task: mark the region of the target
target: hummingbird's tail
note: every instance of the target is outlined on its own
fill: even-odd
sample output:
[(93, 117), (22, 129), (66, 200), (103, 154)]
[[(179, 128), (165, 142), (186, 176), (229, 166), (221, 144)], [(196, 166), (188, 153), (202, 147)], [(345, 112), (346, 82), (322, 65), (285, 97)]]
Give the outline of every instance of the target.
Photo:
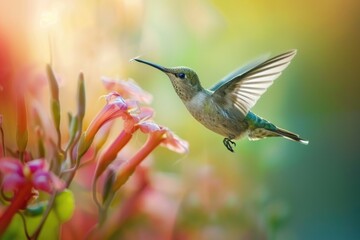
[(283, 137), (287, 139), (302, 143), (303, 144), (307, 145), (309, 142), (308, 140), (305, 140), (299, 137), (299, 135), (291, 132), (284, 129), (279, 128), (272, 125), (273, 127), (269, 129), (267, 128), (257, 128), (251, 131), (250, 132), (248, 136), (250, 140), (257, 140), (268, 137)]
[(284, 129), (278, 128), (278, 126), (274, 132), (275, 133), (279, 136), (281, 136), (290, 140), (296, 141), (306, 145), (310, 142), (307, 140), (305, 140), (299, 137), (299, 135), (291, 132)]
[(268, 137), (278, 137), (280, 136), (306, 145), (310, 142), (299, 137), (299, 135), (286, 130), (275, 126), (275, 125), (264, 119), (251, 112), (249, 112), (246, 117), (246, 119), (250, 124), (248, 138), (251, 140), (257, 140)]

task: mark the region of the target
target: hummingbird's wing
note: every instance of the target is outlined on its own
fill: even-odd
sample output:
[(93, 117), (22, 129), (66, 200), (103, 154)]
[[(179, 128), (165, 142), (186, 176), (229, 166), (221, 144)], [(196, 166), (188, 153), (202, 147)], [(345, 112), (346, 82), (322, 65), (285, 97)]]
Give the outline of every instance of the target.
[(245, 116), (248, 112), (255, 104), (260, 97), (289, 64), (291, 60), (296, 54), (296, 50), (292, 50), (279, 55), (254, 66), (254, 67), (244, 72), (239, 72), (239, 75), (230, 74), (234, 77), (227, 81), (222, 82), (222, 84), (216, 85), (212, 88), (210, 90), (214, 91), (212, 95), (223, 99), (227, 99), (239, 109)]
[(264, 54), (266, 55), (261, 56), (245, 65), (235, 70), (224, 77), (222, 79), (209, 89), (210, 90), (214, 92), (220, 87), (230, 81), (236, 77), (241, 75), (245, 73), (259, 65), (264, 62), (269, 58), (269, 54)]

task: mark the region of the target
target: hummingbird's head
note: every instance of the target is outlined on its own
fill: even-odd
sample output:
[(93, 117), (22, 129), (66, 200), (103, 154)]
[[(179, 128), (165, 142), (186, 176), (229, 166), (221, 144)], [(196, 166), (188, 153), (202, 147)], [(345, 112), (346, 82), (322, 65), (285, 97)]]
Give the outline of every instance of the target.
[(185, 67), (164, 67), (150, 62), (135, 58), (134, 60), (138, 62), (146, 64), (155, 68), (165, 73), (170, 79), (175, 90), (179, 96), (183, 101), (191, 100), (193, 96), (195, 96), (202, 88), (198, 77), (195, 71), (189, 68)]

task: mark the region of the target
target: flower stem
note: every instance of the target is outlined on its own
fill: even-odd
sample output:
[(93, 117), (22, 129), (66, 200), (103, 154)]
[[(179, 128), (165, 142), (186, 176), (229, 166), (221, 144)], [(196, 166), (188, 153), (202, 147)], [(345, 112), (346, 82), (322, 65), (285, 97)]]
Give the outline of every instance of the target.
[(20, 156), (20, 160), (23, 162), (24, 161), (23, 157), (28, 141), (27, 117), (27, 111), (25, 103), (25, 100), (23, 95), (19, 95), (17, 101), (17, 125), (16, 140)]
[(58, 193), (57, 191), (54, 191), (51, 196), (48, 202), (47, 208), (42, 216), (41, 222), (40, 223), (37, 227), (31, 238), (32, 239), (38, 239), (38, 238), (45, 223), (47, 218), (49, 215), (53, 207), (55, 200), (56, 197)]
[(0, 237), (2, 236), (9, 225), (10, 224), (13, 217), (17, 212), (20, 208), (21, 209), (26, 206), (26, 205), (28, 201), (31, 197), (31, 193), (32, 189), (33, 186), (31, 182), (27, 182), (16, 194), (13, 199), (13, 200), (9, 206), (0, 218)]

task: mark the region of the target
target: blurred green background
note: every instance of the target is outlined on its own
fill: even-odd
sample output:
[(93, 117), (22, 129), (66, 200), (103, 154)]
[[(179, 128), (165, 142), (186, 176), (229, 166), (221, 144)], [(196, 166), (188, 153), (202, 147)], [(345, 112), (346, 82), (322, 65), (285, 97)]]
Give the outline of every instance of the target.
[[(360, 50), (360, 2), (355, 0), (311, 1), (255, 1), (185, 0), (163, 1), (159, 0), (77, 1), (35, 1), (31, 4), (8, 6), (8, 20), (27, 29), (32, 53), (36, 62), (42, 64), (49, 61), (48, 34), (52, 43), (52, 58), (55, 68), (62, 76), (62, 100), (71, 110), (75, 103), (69, 101), (66, 96), (75, 94), (75, 78), (81, 69), (85, 74), (88, 94), (90, 116), (103, 105), (98, 98), (104, 91), (99, 80), (102, 75), (123, 78), (133, 78), (155, 97), (152, 106), (156, 111), (156, 121), (168, 127), (190, 143), (190, 153), (185, 157), (174, 154), (165, 149), (158, 149), (154, 155), (154, 171), (173, 173), (185, 189), (178, 212), (176, 228), (193, 232), (194, 239), (261, 239), (273, 236), (279, 239), (360, 239), (360, 178), (359, 129), (360, 113), (360, 80), (358, 76)], [(176, 94), (166, 76), (156, 70), (127, 60), (139, 55), (144, 59), (166, 66), (184, 65), (196, 70), (205, 88), (209, 87), (232, 70), (265, 53), (277, 54), (294, 48), (298, 49), (298, 54), (282, 75), (258, 102), (253, 111), (277, 125), (300, 134), (311, 143), (307, 146), (281, 139), (268, 139), (252, 143), (245, 139), (238, 142), (234, 154), (226, 150), (222, 143), (222, 138), (206, 129), (191, 117)], [(13, 12), (25, 19), (21, 24), (16, 17), (10, 17)], [(40, 25), (41, 21), (49, 22), (50, 27)]]
[[(222, 138), (210, 132), (192, 119), (174, 92), (166, 76), (152, 69), (141, 66), (131, 66), (131, 74), (155, 95), (154, 105), (159, 122), (164, 123), (190, 142), (191, 150), (190, 155), (175, 166), (165, 160), (156, 162), (171, 169), (182, 166), (185, 179), (188, 172), (207, 164), (225, 190), (218, 193), (209, 182), (208, 196), (210, 201), (229, 191), (236, 195), (230, 204), (238, 204), (243, 211), (250, 202), (260, 204), (255, 208), (267, 218), (267, 214), (285, 218), (283, 227), (278, 233), (278, 239), (360, 239), (360, 233), (360, 181), (359, 172), (360, 168), (359, 139), (360, 129), (358, 125), (360, 113), (360, 80), (356, 73), (360, 68), (359, 59), (360, 27), (359, 1), (195, 1), (173, 1), (167, 4), (162, 1), (153, 1), (146, 4), (143, 31), (140, 37), (142, 46), (136, 55), (141, 54), (143, 58), (168, 66), (186, 65), (197, 71), (204, 86), (210, 86), (230, 71), (259, 55), (269, 52), (275, 54), (294, 48), (298, 49), (298, 55), (284, 73), (262, 97), (253, 109), (257, 113), (280, 126), (296, 132), (310, 140), (310, 144), (305, 146), (280, 139), (270, 139), (258, 142), (239, 141), (235, 154), (228, 153), (221, 142)], [(216, 222), (222, 227), (228, 226), (224, 222), (213, 220), (211, 211), (203, 219), (203, 226)], [(257, 216), (258, 227), (262, 228), (262, 216)]]

